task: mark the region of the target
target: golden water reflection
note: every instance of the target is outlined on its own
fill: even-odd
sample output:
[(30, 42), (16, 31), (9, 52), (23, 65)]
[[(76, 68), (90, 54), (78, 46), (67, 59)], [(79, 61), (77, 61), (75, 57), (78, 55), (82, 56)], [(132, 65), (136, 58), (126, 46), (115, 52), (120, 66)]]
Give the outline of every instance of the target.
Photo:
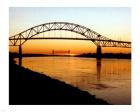
[(107, 59), (97, 60), (94, 58), (88, 58), (68, 57), (29, 57), (27, 58), (23, 58), (23, 66), (31, 69), (38, 72), (43, 73), (47, 75), (62, 81), (64, 81), (67, 83), (77, 87), (83, 90), (87, 91), (92, 94), (99, 98), (101, 98), (108, 101), (109, 103), (114, 104), (131, 104), (131, 60), (127, 59)]

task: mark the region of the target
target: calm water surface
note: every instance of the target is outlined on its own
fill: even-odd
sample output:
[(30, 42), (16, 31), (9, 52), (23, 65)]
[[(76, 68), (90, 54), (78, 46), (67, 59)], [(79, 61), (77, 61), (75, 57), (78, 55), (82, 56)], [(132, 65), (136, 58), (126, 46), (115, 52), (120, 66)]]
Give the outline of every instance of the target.
[(127, 59), (107, 59), (97, 60), (94, 58), (89, 58), (69, 57), (25, 57), (27, 58), (23, 58), (22, 66), (38, 72), (43, 73), (53, 78), (60, 80), (77, 87), (83, 90), (87, 91), (91, 94), (96, 95), (96, 97), (101, 98), (107, 101), (112, 104), (131, 104), (131, 60)]

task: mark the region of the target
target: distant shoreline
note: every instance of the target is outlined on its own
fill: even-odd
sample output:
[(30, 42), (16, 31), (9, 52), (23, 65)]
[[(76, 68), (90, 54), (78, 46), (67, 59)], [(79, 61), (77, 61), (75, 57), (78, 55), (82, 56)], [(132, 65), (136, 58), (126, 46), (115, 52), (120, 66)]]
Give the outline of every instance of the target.
[[(104, 53), (104, 55), (103, 53), (101, 57), (104, 59), (104, 58), (113, 59), (111, 58), (118, 59), (131, 59), (131, 54), (130, 53), (126, 54), (120, 53)], [(94, 53), (84, 53), (86, 54), (81, 54), (74, 57), (86, 57), (91, 58), (95, 58), (98, 56)]]
[[(96, 54), (94, 53), (83, 53), (85, 54), (73, 55), (75, 56), (67, 55), (55, 55), (41, 54), (23, 54), (22, 57), (50, 57), (51, 55), (51, 57), (55, 56), (64, 57), (79, 57), (92, 58), (96, 58)], [(111, 58), (116, 59), (131, 59), (131, 53), (124, 54), (122, 53), (106, 53), (102, 54), (102, 56), (103, 60), (104, 58), (113, 59)], [(18, 53), (10, 53), (14, 56), (12, 57), (18, 57)]]

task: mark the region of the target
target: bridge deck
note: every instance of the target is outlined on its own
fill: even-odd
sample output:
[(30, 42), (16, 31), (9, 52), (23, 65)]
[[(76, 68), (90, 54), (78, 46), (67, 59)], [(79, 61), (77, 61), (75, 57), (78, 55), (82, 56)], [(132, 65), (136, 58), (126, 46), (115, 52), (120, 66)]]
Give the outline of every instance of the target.
[[(110, 40), (96, 39), (82, 38), (70, 38), (66, 37), (68, 38), (62, 37), (64, 38), (56, 37), (31, 37), (33, 38), (28, 38), (29, 41), (30, 40), (35, 40), (46, 39), (59, 40), (81, 40), (94, 41), (102, 41), (115, 42), (122, 43), (126, 43), (130, 44), (132, 42), (125, 41), (111, 40), (110, 38)], [(27, 38), (20, 38), (20, 40), (26, 40)], [(10, 38), (12, 39), (8, 39), (11, 40), (17, 40), (19, 39)]]

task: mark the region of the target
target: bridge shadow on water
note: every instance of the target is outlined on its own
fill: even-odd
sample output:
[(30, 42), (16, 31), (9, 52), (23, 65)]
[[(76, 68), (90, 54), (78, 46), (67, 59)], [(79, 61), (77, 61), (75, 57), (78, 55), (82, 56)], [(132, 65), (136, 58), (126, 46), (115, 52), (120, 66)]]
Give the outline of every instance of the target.
[(38, 73), (22, 67), (16, 65), (12, 58), (10, 56), (9, 63), (9, 104), (12, 105), (51, 105), (49, 104), (58, 105), (62, 104), (64, 105), (68, 105), (68, 104), (72, 105), (83, 104), (87, 105), (88, 104), (102, 105), (106, 105), (109, 104), (105, 101), (101, 99), (96, 98), (94, 95), (90, 95), (88, 92), (84, 91), (81, 90), (77, 88), (67, 84), (64, 82), (53, 79), (43, 74)]

